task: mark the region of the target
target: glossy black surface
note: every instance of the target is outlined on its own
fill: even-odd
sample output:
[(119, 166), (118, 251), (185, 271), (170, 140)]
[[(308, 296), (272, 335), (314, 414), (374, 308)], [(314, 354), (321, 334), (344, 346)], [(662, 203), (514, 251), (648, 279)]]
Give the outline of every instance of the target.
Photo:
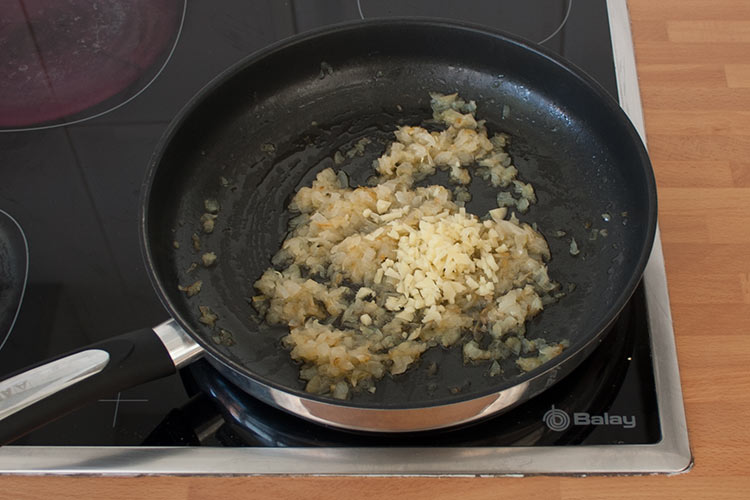
[(0, 130), (40, 128), (86, 120), (124, 104), (139, 94), (157, 76), (169, 57), (178, 37), (186, 0), (102, 0), (98, 3), (87, 0), (7, 0), (2, 3), (3, 21), (0, 25), (0, 51), (3, 55), (0, 75)]
[[(151, 152), (166, 125), (185, 102), (216, 74), (246, 55), (294, 33), (359, 17), (356, 1), (323, 0), (316, 2), (189, 2), (181, 36), (162, 74), (137, 98), (109, 114), (72, 126), (14, 133), (0, 132), (0, 207), (18, 219), (28, 236), (30, 253), (29, 281), (19, 318), (0, 353), (0, 377), (40, 360), (125, 331), (159, 323), (168, 318), (149, 283), (140, 254), (136, 217), (141, 183)], [(249, 441), (223, 422), (207, 396), (194, 396), (192, 384), (185, 385), (179, 375), (111, 395), (27, 436), (19, 444), (56, 445), (139, 445), (148, 438), (160, 444), (187, 444), (185, 433), (176, 433), (172, 443), (155, 432), (169, 427), (198, 428), (202, 444), (237, 444)], [(477, 22), (538, 41), (553, 33), (566, 13), (568, 1), (499, 2), (361, 1), (365, 16), (390, 16), (412, 14), (445, 17)], [(575, 0), (568, 21), (560, 33), (545, 44), (591, 74), (614, 96), (616, 89), (604, 2)], [(648, 416), (655, 412), (645, 329), (642, 322), (626, 335), (633, 335), (639, 370), (628, 369), (614, 401), (607, 404), (614, 387), (603, 388), (603, 402), (596, 405), (624, 415), (638, 404)], [(639, 423), (637, 433), (615, 433), (613, 440), (652, 442), (658, 435), (651, 424), (642, 431)], [(540, 421), (547, 409), (546, 402), (525, 417), (505, 420), (504, 427), (519, 421)], [(612, 432), (612, 425), (581, 429), (591, 437)], [(535, 438), (513, 437), (512, 442), (526, 444)], [(590, 403), (565, 408), (588, 408)], [(577, 393), (565, 396), (575, 401)]]

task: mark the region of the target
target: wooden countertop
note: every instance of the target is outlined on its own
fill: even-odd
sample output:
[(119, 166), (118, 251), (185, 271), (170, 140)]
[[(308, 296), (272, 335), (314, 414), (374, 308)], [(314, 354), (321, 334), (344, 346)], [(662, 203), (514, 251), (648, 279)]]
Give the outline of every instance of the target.
[(649, 147), (659, 186), (660, 220), (688, 425), (696, 465), (689, 473), (674, 477), (506, 478), (437, 479), (433, 478), (183, 478), (167, 477), (120, 478), (0, 477), (0, 499), (158, 498), (162, 499), (307, 498), (353, 497), (362, 500), (388, 497), (445, 499), (466, 498), (655, 498), (750, 498), (750, 425), (744, 421), (750, 413), (750, 0), (629, 0)]

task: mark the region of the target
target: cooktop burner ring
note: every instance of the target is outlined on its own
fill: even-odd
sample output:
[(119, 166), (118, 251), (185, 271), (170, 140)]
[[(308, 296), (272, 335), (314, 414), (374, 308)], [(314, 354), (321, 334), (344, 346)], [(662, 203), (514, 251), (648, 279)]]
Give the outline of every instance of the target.
[[(54, 76), (72, 69), (64, 62), (53, 62), (49, 68), (42, 53), (48, 51), (36, 35), (30, 19), (33, 15), (23, 1), (19, 4), (27, 24), (29, 40), (35, 53), (31, 55), (38, 62), (37, 75), (43, 72), (44, 88), (38, 94), (37, 109), (15, 109), (16, 119), (0, 126), (0, 132), (19, 132), (45, 130), (83, 123), (109, 114), (133, 101), (149, 88), (158, 79), (169, 64), (181, 38), (187, 10), (187, 0), (183, 0), (180, 8), (180, 0), (175, 0), (175, 13), (178, 18), (171, 45), (168, 38), (164, 46), (169, 48), (161, 63), (158, 47), (151, 55), (155, 60), (143, 67), (137, 50), (150, 51), (153, 47), (142, 47), (140, 43), (131, 53), (120, 54), (107, 52), (105, 47), (86, 49), (92, 55), (99, 52), (102, 58), (124, 67), (130, 67), (132, 73), (129, 78), (114, 75), (111, 82), (102, 81), (99, 96), (86, 95), (82, 89), (58, 100), (55, 87), (62, 87), (65, 93), (71, 93), (64, 87), (70, 84), (64, 79), (56, 81)], [(13, 108), (13, 103), (26, 101), (11, 94), (4, 103), (0, 86), (0, 108), (5, 107)], [(81, 27), (95, 31), (93, 46), (99, 39), (99, 25)], [(21, 64), (16, 69), (20, 74), (29, 71), (29, 64)], [(61, 24), (61, 30), (65, 30), (68, 19), (49, 22)], [(85, 49), (87, 41), (85, 36), (75, 41)], [(68, 61), (79, 56), (77, 47), (69, 57)], [(138, 89), (127, 97), (121, 95), (134, 87)], [(72, 22), (79, 21), (82, 16), (72, 14)], [(15, 66), (12, 59), (4, 62), (6, 66)], [(9, 39), (0, 36), (0, 47)], [(16, 71), (6, 67), (11, 77)], [(145, 78), (149, 78), (144, 84), (138, 81)], [(156, 70), (151, 77), (147, 76), (152, 70)], [(61, 54), (52, 54), (54, 60)], [(24, 116), (28, 111), (33, 117)], [(122, 14), (125, 23), (127, 14)], [(72, 70), (79, 63), (74, 62)], [(91, 7), (96, 11), (96, 3)], [(72, 120), (65, 119), (73, 116)]]
[[(546, 43), (556, 37), (562, 30), (565, 26), (570, 16), (572, 9), (573, 4), (573, 0), (567, 0), (567, 2), (564, 13), (563, 17), (559, 25), (548, 35), (539, 41), (535, 41), (537, 44), (542, 45)], [(362, 0), (356, 0), (356, 3), (358, 14), (361, 20), (365, 20), (366, 18), (362, 6)]]

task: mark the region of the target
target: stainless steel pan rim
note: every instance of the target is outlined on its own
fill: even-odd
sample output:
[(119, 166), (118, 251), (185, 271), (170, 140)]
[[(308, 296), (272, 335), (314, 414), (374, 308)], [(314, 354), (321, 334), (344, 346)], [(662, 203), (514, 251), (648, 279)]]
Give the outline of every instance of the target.
[(294, 415), (319, 424), (355, 431), (389, 433), (421, 432), (455, 427), (479, 421), (502, 412), (507, 411), (548, 389), (567, 375), (598, 346), (599, 341), (596, 337), (562, 362), (541, 371), (520, 383), (499, 391), (446, 404), (408, 408), (376, 408), (334, 403), (297, 395), (264, 384), (252, 378), (241, 375), (210, 355), (204, 357), (218, 372), (250, 395), (270, 405), (284, 410)]

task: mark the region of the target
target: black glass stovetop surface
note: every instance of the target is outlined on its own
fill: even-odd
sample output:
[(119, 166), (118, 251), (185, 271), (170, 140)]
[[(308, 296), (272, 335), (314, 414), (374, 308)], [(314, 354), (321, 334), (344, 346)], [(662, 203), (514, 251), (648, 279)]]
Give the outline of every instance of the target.
[[(415, 15), (470, 21), (516, 34), (554, 50), (593, 76), (616, 98), (617, 93), (605, 2), (601, 0), (538, 0), (525, 2), (357, 0), (279, 1), (152, 1), (57, 2), (50, 0), (7, 0), (8, 21), (0, 24), (0, 207), (21, 224), (29, 244), (29, 274), (23, 302), (11, 333), (0, 332), (0, 376), (92, 342), (168, 319), (151, 286), (140, 253), (137, 219), (140, 186), (149, 157), (161, 133), (183, 104), (216, 74), (248, 54), (293, 34), (339, 22), (367, 17)], [(206, 362), (199, 362), (170, 377), (108, 396), (29, 434), (16, 443), (27, 445), (109, 445), (312, 446), (422, 445), (465, 446), (653, 443), (660, 440), (645, 301), (641, 288), (603, 343), (575, 372), (543, 394), (505, 414), (468, 428), (445, 432), (387, 438), (341, 432), (310, 424), (251, 399), (218, 375)]]

